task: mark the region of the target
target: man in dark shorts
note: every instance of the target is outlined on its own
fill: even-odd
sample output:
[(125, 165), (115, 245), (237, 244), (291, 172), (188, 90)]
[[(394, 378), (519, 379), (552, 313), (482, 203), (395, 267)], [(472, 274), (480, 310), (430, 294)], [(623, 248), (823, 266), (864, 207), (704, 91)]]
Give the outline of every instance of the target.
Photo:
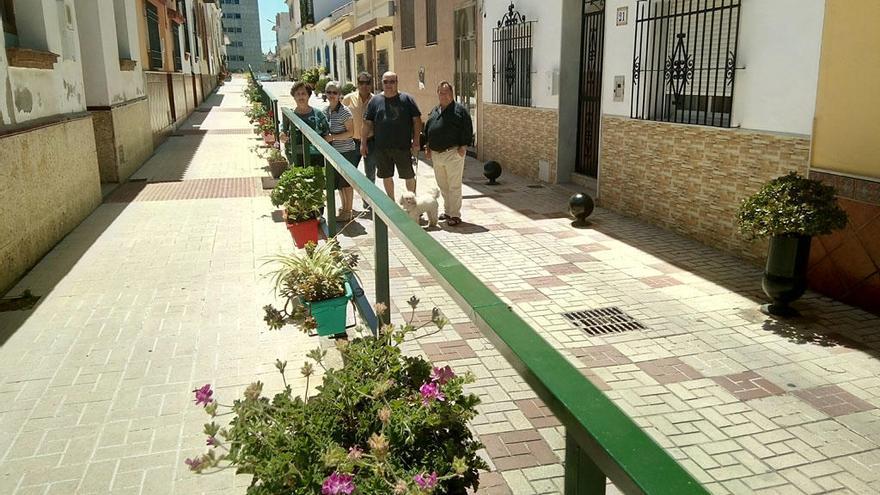
[(392, 72), (386, 72), (382, 77), (383, 93), (371, 98), (364, 113), (363, 132), (361, 147), (361, 155), (366, 156), (368, 151), (377, 152), (377, 176), (383, 179), (383, 184), (387, 194), (394, 199), (394, 170), (396, 166), (399, 177), (405, 180), (407, 190), (414, 192), (416, 187), (415, 171), (412, 164), (412, 157), (417, 156), (420, 145), (420, 134), (422, 129), (421, 114), (415, 101), (409, 94), (398, 92), (398, 76)]

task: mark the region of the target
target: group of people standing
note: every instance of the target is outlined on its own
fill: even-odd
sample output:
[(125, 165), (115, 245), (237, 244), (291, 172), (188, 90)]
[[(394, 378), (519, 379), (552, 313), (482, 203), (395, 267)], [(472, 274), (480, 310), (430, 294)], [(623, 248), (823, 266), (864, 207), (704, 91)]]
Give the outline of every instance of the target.
[[(372, 75), (362, 71), (357, 78), (357, 90), (343, 97), (339, 83), (334, 81), (327, 84), (325, 92), (330, 105), (323, 112), (308, 105), (312, 90), (308, 83), (296, 82), (290, 91), (296, 103), (293, 111), (357, 168), (363, 158), (365, 176), (373, 182), (377, 176), (382, 179), (385, 192), (394, 199), (394, 172), (405, 181), (406, 190), (416, 193), (416, 170), (414, 166), (422, 145), (421, 136), (424, 129), (426, 158), (432, 162), (439, 190), (443, 198), (445, 210), (439, 218), (451, 226), (461, 224), (462, 179), (467, 146), (471, 144), (473, 133), (472, 120), (466, 108), (454, 101), (454, 89), (449, 82), (443, 81), (437, 87), (438, 105), (430, 112), (426, 124), (422, 124), (422, 115), (414, 99), (409, 94), (398, 91), (398, 76), (390, 71), (382, 75), (382, 92), (374, 95)], [(353, 189), (337, 172), (336, 182), (341, 198), (337, 220), (348, 221), (353, 218)], [(286, 146), (289, 163), (302, 164), (306, 159), (300, 146)], [(310, 143), (307, 147), (311, 164), (322, 164), (320, 152)], [(294, 126), (290, 131), (297, 144), (303, 138)], [(287, 129), (282, 129), (282, 142), (287, 142)], [(365, 200), (364, 209), (370, 208)]]

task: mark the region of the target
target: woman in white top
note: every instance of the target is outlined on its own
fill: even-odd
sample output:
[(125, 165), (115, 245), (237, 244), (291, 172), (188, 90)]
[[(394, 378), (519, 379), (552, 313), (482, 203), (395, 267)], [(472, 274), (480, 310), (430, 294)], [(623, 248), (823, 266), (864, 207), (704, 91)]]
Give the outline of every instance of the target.
[[(329, 123), (329, 134), (324, 138), (356, 168), (360, 161), (360, 155), (353, 138), (353, 120), (351, 112), (341, 103), (340, 84), (336, 81), (327, 82), (325, 92), (330, 104), (324, 112)], [(340, 174), (336, 171), (336, 186), (340, 190), (341, 202), (341, 207), (336, 220), (349, 221), (353, 218), (353, 190)]]

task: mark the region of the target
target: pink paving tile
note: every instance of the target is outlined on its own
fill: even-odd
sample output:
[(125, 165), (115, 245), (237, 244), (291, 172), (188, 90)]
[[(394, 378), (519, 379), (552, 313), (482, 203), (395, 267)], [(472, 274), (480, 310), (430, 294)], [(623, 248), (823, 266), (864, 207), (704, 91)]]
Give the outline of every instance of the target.
[(566, 231), (551, 232), (551, 234), (558, 239), (564, 239), (577, 237), (580, 235), (578, 232), (571, 230), (564, 230)]
[(599, 389), (599, 390), (606, 391), (612, 390), (612, 387), (602, 380), (590, 367), (578, 369), (584, 377), (585, 377)]
[(514, 303), (527, 302), (544, 301), (548, 300), (547, 296), (537, 290), (534, 289), (530, 290), (507, 291), (502, 294)]
[(452, 361), (460, 359), (471, 358), (477, 357), (475, 353), (465, 340), (450, 341), (433, 343), (428, 343), (422, 344), (422, 348), (425, 352), (431, 361)]
[(677, 358), (661, 358), (663, 359), (650, 360), (637, 363), (638, 367), (661, 384), (668, 384), (698, 379), (704, 376), (693, 368)]
[(654, 276), (638, 278), (641, 282), (653, 288), (660, 288), (674, 286), (683, 284), (678, 280), (673, 277), (666, 275), (662, 275), (660, 276)]
[(550, 275), (552, 276), (543, 276), (539, 277), (527, 278), (525, 280), (528, 284), (536, 288), (541, 288), (568, 286), (568, 283), (563, 281), (556, 276)]
[(501, 474), (496, 471), (491, 472), (483, 472), (479, 474), (479, 486), (477, 492), (475, 492), (468, 490), (469, 494), (477, 493), (479, 495), (512, 495), (512, 492)]
[(543, 229), (535, 227), (524, 227), (522, 228), (514, 228), (513, 230), (522, 235), (527, 235), (547, 233)]
[(871, 410), (876, 408), (873, 405), (857, 397), (836, 385), (826, 385), (823, 386), (800, 390), (792, 393), (798, 397), (822, 412), (833, 417)]
[(458, 323), (454, 324), (454, 329), (463, 340), (473, 339), (478, 338), (482, 338), (483, 336), (479, 329), (476, 326), (476, 325), (470, 322), (466, 322), (464, 323)]
[(408, 269), (404, 267), (393, 267), (389, 268), (389, 278), (402, 278), (409, 277), (410, 273)]
[(559, 463), (559, 459), (546, 442), (535, 429), (500, 433), (480, 435), (480, 441), (485, 445), (487, 452), (498, 470), (503, 471), (514, 469), (519, 469)]
[(515, 401), (517, 406), (529, 420), (535, 428), (555, 427), (560, 425), (559, 421), (555, 417), (549, 407), (539, 399), (535, 398)]
[(612, 345), (598, 345), (596, 346), (570, 349), (572, 353), (590, 368), (604, 367), (631, 363), (633, 362)]
[(598, 243), (590, 243), (581, 245), (577, 246), (577, 248), (586, 253), (601, 251), (604, 251), (609, 249), (608, 247), (602, 244)]
[(744, 401), (754, 399), (767, 397), (784, 393), (784, 390), (753, 371), (747, 371), (742, 373), (712, 377), (713, 380), (731, 393), (740, 400)]
[(583, 273), (583, 270), (576, 265), (572, 263), (566, 263), (562, 264), (558, 264), (545, 266), (543, 268), (551, 274), (557, 276), (562, 275), (566, 275)]
[(562, 258), (571, 263), (584, 262), (594, 262), (599, 261), (598, 259), (585, 253), (573, 253), (569, 254), (565, 254), (561, 255)]

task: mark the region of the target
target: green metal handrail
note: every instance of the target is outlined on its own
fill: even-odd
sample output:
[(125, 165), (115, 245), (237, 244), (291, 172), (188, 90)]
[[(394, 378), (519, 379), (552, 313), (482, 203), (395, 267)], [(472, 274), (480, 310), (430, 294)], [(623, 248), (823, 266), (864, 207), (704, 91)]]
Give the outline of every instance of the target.
[[(428, 234), (371, 181), (359, 171), (290, 109), (282, 108), (283, 120), (297, 127), (303, 134), (303, 147), (310, 141), (323, 155), (327, 171), (335, 168), (372, 206), (375, 225), (375, 299), (390, 308), (388, 261), (388, 227), (406, 245), (469, 317), (551, 409), (566, 429), (565, 494), (605, 494), (606, 477), (625, 493), (668, 495), (707, 494), (706, 490), (591, 382), (437, 241)], [(330, 232), (335, 232), (333, 174), (328, 174), (328, 221)]]

